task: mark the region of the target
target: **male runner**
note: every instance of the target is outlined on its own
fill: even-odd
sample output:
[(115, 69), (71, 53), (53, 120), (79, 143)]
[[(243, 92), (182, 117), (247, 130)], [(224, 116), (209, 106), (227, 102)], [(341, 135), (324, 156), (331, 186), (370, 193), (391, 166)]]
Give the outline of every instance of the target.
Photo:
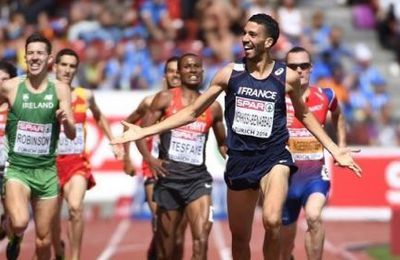
[[(146, 199), (152, 214), (152, 218), (153, 232), (155, 232), (156, 222), (156, 213), (157, 205), (153, 199), (153, 192), (155, 179), (148, 163), (143, 159), (142, 166), (142, 171), (143, 171)], [(164, 75), (163, 90), (178, 87), (181, 85), (180, 77), (177, 68), (178, 58), (177, 56), (173, 56), (166, 61), (164, 69)], [(155, 95), (146, 97), (139, 105), (138, 108), (129, 115), (126, 121), (130, 123), (137, 124), (142, 120), (148, 111), (155, 96)], [(187, 224), (186, 218), (183, 218), (178, 228), (175, 241), (174, 255), (176, 259), (182, 259), (183, 255), (184, 241), (184, 234)], [(152, 136), (145, 139), (149, 150), (154, 157), (158, 157), (159, 136)], [(125, 145), (124, 168), (125, 172), (130, 175), (134, 175), (134, 171), (130, 157), (129, 150), (129, 144)], [(148, 259), (156, 259), (155, 237), (153, 236), (148, 252)]]
[[(205, 110), (195, 122), (160, 134), (159, 159), (154, 158), (145, 146), (145, 140), (138, 141), (137, 145), (144, 158), (154, 170), (157, 180), (155, 184), (153, 198), (157, 205), (156, 253), (158, 259), (175, 259), (174, 250), (178, 225), (184, 215), (192, 229), (193, 245), (192, 259), (206, 259), (207, 255), (208, 236), (211, 229), (212, 220), (211, 199), (212, 178), (205, 165), (205, 151), (209, 128), (213, 128), (221, 154), (225, 157), (225, 131), (222, 120), (222, 110), (218, 102), (213, 102), (209, 109)], [(203, 78), (203, 70), (201, 58), (193, 54), (185, 54), (178, 60), (178, 69), (181, 79), (181, 87), (163, 91), (157, 94), (150, 108), (150, 112), (143, 122), (145, 126), (171, 116), (192, 102), (200, 95), (199, 91)]]
[[(3, 183), (5, 163), (6, 163), (8, 146), (6, 142), (5, 131), (5, 127), (7, 119), (8, 108), (7, 103), (0, 104), (0, 165), (0, 197), (3, 193)], [(17, 76), (17, 71), (14, 65), (6, 61), (0, 61), (0, 85), (4, 81)], [(6, 216), (4, 199), (2, 197), (3, 213), (1, 216), (0, 233), (0, 240), (4, 239), (6, 235), (6, 230), (2, 226), (6, 219)]]
[(279, 25), (271, 16), (264, 14), (254, 14), (247, 22), (243, 31), (242, 41), (245, 53), (245, 57), (242, 63), (229, 64), (217, 73), (212, 82), (210, 87), (191, 104), (174, 115), (159, 123), (143, 129), (132, 124), (124, 123), (129, 129), (121, 137), (114, 139), (113, 143), (127, 142), (165, 131), (193, 121), (204, 112), (222, 92), (226, 91), (225, 104), (225, 115), (228, 131), (227, 145), (229, 158), (226, 165), (225, 180), (228, 186), (228, 215), (230, 228), (232, 235), (232, 255), (234, 259), (250, 259), (250, 241), (255, 207), (260, 191), (263, 206), (262, 213), (264, 227), (266, 232), (263, 249), (265, 259), (278, 259), (280, 252), (280, 231), (282, 210), (288, 187), (289, 175), (296, 169), (290, 153), (286, 148), (288, 137), (288, 131), (286, 127), (286, 110), (285, 97), (287, 93), (291, 98), (297, 117), (320, 141), (333, 156), (340, 166), (346, 167), (354, 171), (356, 175), (361, 176), (361, 168), (354, 162), (348, 149), (340, 148), (330, 139), (313, 115), (304, 104), (301, 98), (299, 77), (297, 73), (283, 64), (272, 59), (270, 53), (270, 49), (276, 42), (279, 36)]
[(10, 219), (9, 232), (11, 236), (7, 248), (7, 259), (17, 259), (19, 252), (23, 233), (30, 221), (29, 204), (31, 204), (36, 233), (36, 240), (35, 259), (49, 259), (51, 255), (51, 226), (54, 222), (57, 211), (57, 199), (59, 191), (57, 172), (55, 162), (55, 151), (59, 134), (60, 124), (64, 128), (66, 136), (73, 140), (76, 134), (71, 107), (71, 95), (68, 86), (61, 82), (48, 78), (48, 65), (52, 62), (51, 47), (49, 40), (39, 34), (35, 33), (27, 38), (25, 46), (25, 58), (27, 66), (27, 75), (14, 78), (4, 82), (0, 88), (0, 103), (7, 101), (9, 108), (6, 130), (7, 139), (9, 144), (8, 163), (5, 170), (5, 199), (6, 209)]
[[(324, 230), (322, 224), (321, 215), (330, 187), (329, 174), (325, 165), (324, 150), (322, 145), (304, 126), (301, 122), (294, 117), (294, 110), (290, 100), (287, 100), (288, 115), (289, 143), (289, 148), (295, 160), (299, 170), (292, 176), (283, 212), (283, 225), (281, 229), (281, 238), (282, 244), (281, 253), (282, 259), (291, 259), (297, 227), (297, 221), (302, 206), (305, 210), (305, 214), (308, 226), (305, 236), (305, 248), (307, 253), (308, 259), (322, 259), (324, 239)], [(295, 47), (288, 52), (286, 59), (287, 66), (298, 73), (300, 77), (301, 86), (300, 91), (307, 107), (311, 110), (319, 122), (324, 125), (327, 119), (329, 110), (331, 113), (332, 122), (337, 134), (339, 147), (344, 147), (346, 144), (345, 121), (340, 109), (336, 96), (332, 89), (328, 88), (324, 89), (309, 85), (310, 74), (312, 70), (311, 58), (309, 52), (301, 47)]]
[[(70, 259), (75, 260), (80, 259), (81, 247), (84, 227), (83, 212), (83, 201), (86, 191), (95, 185), (94, 179), (90, 169), (90, 163), (85, 150), (86, 138), (86, 130), (87, 110), (90, 110), (96, 122), (110, 140), (113, 136), (106, 118), (101, 112), (97, 105), (92, 91), (80, 87), (72, 88), (71, 83), (77, 71), (79, 63), (79, 58), (75, 51), (71, 49), (62, 49), (57, 53), (55, 61), (54, 69), (57, 79), (67, 84), (71, 92), (72, 102), (72, 107), (76, 130), (76, 138), (72, 140), (67, 139), (63, 132), (61, 133), (57, 149), (57, 169), (61, 187), (62, 195), (59, 200), (59, 210), (61, 210), (62, 201), (62, 197), (67, 201), (69, 213), (68, 226), (70, 248)], [(63, 253), (63, 249), (60, 242), (61, 234), (60, 219), (57, 220), (53, 230), (53, 243), (55, 247), (56, 256), (62, 259)], [(122, 159), (122, 147), (113, 145), (113, 151), (117, 159)]]

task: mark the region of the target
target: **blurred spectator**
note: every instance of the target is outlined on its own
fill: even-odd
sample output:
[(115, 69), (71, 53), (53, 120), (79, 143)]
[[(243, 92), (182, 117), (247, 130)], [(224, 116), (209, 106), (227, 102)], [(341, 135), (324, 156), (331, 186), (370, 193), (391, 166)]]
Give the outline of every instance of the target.
[(176, 28), (174, 28), (172, 21), (168, 12), (167, 6), (164, 0), (144, 0), (144, 2), (140, 8), (140, 16), (148, 31), (151, 37), (156, 40), (173, 40), (176, 35)]
[(352, 8), (353, 26), (357, 29), (371, 29), (375, 27), (376, 21), (373, 7), (371, 3), (364, 3), (362, 4), (358, 4), (353, 6)]
[(26, 23), (25, 19), (22, 13), (19, 12), (15, 12), (11, 14), (9, 23), (6, 27), (7, 37), (9, 39), (17, 39), (17, 38), (22, 36), (23, 35), (23, 31), (25, 27)]
[(268, 0), (252, 0), (251, 3), (247, 9), (247, 18), (248, 18), (255, 14), (260, 13), (265, 13), (270, 15), (275, 18), (276, 18), (277, 14), (276, 15), (275, 11), (270, 5)]
[(346, 87), (343, 82), (344, 81), (345, 73), (342, 66), (339, 64), (335, 66), (334, 65), (333, 70), (332, 77), (329, 76), (321, 78), (322, 79), (318, 80), (317, 85), (324, 88), (329, 88), (333, 89), (337, 97), (338, 101), (342, 104), (347, 104), (349, 100), (349, 96), (348, 91)]
[[(400, 41), (400, 17), (396, 17), (395, 10), (395, 4), (391, 4), (387, 9), (385, 8), (379, 9), (378, 14), (378, 22), (377, 26), (378, 34), (378, 38), (381, 45), (385, 48), (394, 50), (399, 47)], [(396, 5), (400, 6), (400, 2)]]
[(321, 56), (323, 61), (328, 67), (331, 72), (333, 67), (339, 64), (344, 66), (345, 58), (352, 58), (352, 52), (350, 48), (344, 43), (343, 38), (343, 31), (341, 27), (337, 26), (332, 26), (329, 37), (329, 46), (321, 52), (320, 56)]
[[(302, 13), (296, 5), (307, 1), (285, 0), (100, 0), (0, 0), (0, 58), (6, 59), (17, 65), (22, 74), (25, 67), (24, 54), (24, 43), (26, 36), (37, 30), (52, 40), (54, 51), (66, 47), (74, 48), (82, 58), (76, 82), (88, 89), (107, 90), (158, 89), (163, 65), (167, 56), (191, 52), (202, 55), (205, 68), (205, 88), (221, 66), (242, 58), (241, 27), (250, 15), (261, 12), (271, 14), (279, 19), (282, 33), (272, 52), (273, 57), (280, 60), (294, 44), (300, 44), (312, 52), (314, 61), (311, 82), (322, 87), (329, 87), (334, 89), (349, 122), (349, 144), (372, 144), (386, 145), (393, 136), (400, 136), (400, 128), (388, 117), (390, 98), (387, 92), (386, 82), (374, 66), (371, 50), (362, 45), (357, 45), (353, 51), (345, 44), (341, 27), (326, 23), (324, 17), (325, 9), (317, 10), (312, 13), (311, 24), (303, 24)], [(369, 4), (376, 13), (377, 26), (379, 39), (383, 46), (397, 53), (397, 58), (400, 63), (400, 0), (353, 0), (354, 4)], [(400, 75), (400, 68), (397, 64), (397, 71)]]
[(43, 11), (38, 15), (38, 21), (37, 25), (38, 27), (38, 31), (46, 37), (47, 39), (52, 40), (53, 40), (55, 33), (53, 29), (49, 18), (47, 13)]
[(392, 50), (395, 54), (395, 63), (391, 64), (390, 69), (391, 73), (396, 77), (400, 76), (400, 1), (378, 0), (377, 9), (377, 27), (378, 39), (382, 47)]
[(206, 47), (208, 47), (217, 55), (219, 60), (226, 61), (232, 61), (235, 59), (235, 55), (234, 51), (236, 50), (235, 46), (241, 44), (239, 39), (231, 32), (231, 27), (237, 17), (229, 16), (229, 4), (220, 0), (215, 1), (209, 0), (200, 0), (197, 5), (198, 15), (198, 20), (200, 23), (201, 38), (204, 39)]
[(359, 111), (357, 116), (356, 117), (357, 120), (353, 121), (350, 127), (349, 127), (351, 130), (347, 132), (347, 139), (349, 144), (352, 145), (357, 145), (362, 146), (373, 145), (374, 143), (374, 137), (376, 136), (376, 132), (375, 123), (372, 119), (373, 118), (369, 117), (361, 111)]
[(304, 35), (302, 38), (303, 41), (308, 48), (307, 49), (313, 54), (317, 54), (328, 48), (330, 44), (329, 41), (331, 28), (325, 22), (324, 18), (324, 14), (322, 10), (318, 9), (313, 13), (311, 22), (311, 26), (307, 26), (304, 30)]
[(84, 88), (93, 89), (98, 89), (102, 82), (105, 64), (98, 53), (101, 53), (102, 46), (101, 42), (97, 44), (88, 45), (86, 49), (84, 55), (84, 60), (86, 61), (79, 66), (77, 76), (79, 81)]
[(292, 44), (296, 45), (299, 43), (300, 37), (303, 31), (303, 20), (301, 11), (296, 6), (296, 0), (282, 0), (282, 5), (278, 8), (277, 13), (278, 18), (281, 31), (289, 40)]
[(379, 17), (389, 13), (392, 12), (394, 17), (399, 21), (400, 19), (400, 4), (398, 0), (375, 0), (372, 2), (378, 2), (375, 4), (376, 8), (380, 11), (377, 11), (381, 14), (376, 15)]
[(376, 134), (373, 139), (373, 144), (375, 145), (389, 147), (396, 147), (400, 145), (400, 131), (399, 125), (392, 117), (392, 112), (390, 106), (385, 106), (381, 108), (379, 117), (377, 119), (375, 127), (376, 127)]
[(54, 14), (56, 6), (56, 1), (50, 0), (19, 0), (15, 1), (17, 5), (17, 11), (23, 15), (25, 20), (29, 24), (35, 24), (37, 23), (37, 19), (40, 13), (44, 11), (45, 11), (51, 14)]
[(130, 88), (129, 84), (130, 84), (129, 74), (127, 75), (125, 66), (126, 60), (125, 47), (125, 43), (119, 42), (115, 48), (113, 55), (106, 62), (104, 70), (104, 80), (101, 87), (102, 90), (119, 89), (124, 89), (126, 90)]
[(95, 3), (91, 2), (79, 1), (75, 1), (71, 6), (69, 14), (70, 24), (67, 37), (69, 41), (75, 41), (79, 39), (83, 36), (99, 29), (100, 29), (100, 25), (98, 21), (91, 18), (98, 13), (99, 5)]
[(328, 46), (319, 53), (316, 54), (316, 58), (314, 64), (314, 68), (310, 77), (310, 81), (314, 84), (319, 80), (323, 78), (332, 77), (333, 75), (333, 69), (338, 66), (342, 66), (346, 69), (346, 64), (347, 59), (351, 59), (352, 55), (352, 51), (343, 41), (343, 35), (342, 28), (337, 26), (333, 26), (330, 31), (329, 36), (329, 41)]
[(355, 46), (354, 51), (354, 56), (356, 63), (352, 75), (350, 75), (353, 81), (349, 84), (356, 84), (356, 88), (361, 91), (361, 94), (365, 96), (367, 99), (372, 100), (374, 96), (374, 85), (378, 85), (385, 81), (382, 75), (372, 64), (372, 52), (364, 43), (360, 43)]
[(10, 18), (12, 11), (16, 9), (16, 5), (15, 1), (7, 0), (0, 0), (0, 27), (3, 28), (7, 26), (10, 20)]

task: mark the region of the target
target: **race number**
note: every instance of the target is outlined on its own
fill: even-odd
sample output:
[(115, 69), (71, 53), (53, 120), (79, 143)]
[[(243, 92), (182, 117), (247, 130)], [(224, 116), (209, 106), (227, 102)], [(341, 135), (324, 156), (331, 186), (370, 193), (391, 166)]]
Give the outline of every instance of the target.
[(58, 144), (57, 153), (58, 154), (62, 155), (69, 154), (79, 154), (83, 152), (85, 147), (84, 136), (84, 129), (83, 124), (79, 123), (80, 124), (75, 124), (76, 132), (76, 138), (73, 140), (68, 139), (63, 131), (60, 132), (60, 136)]
[(195, 165), (199, 165), (203, 164), (203, 152), (206, 138), (205, 134), (201, 133), (192, 132), (179, 130), (171, 130), (171, 137), (168, 155), (170, 159), (175, 161), (187, 163)]
[(289, 132), (290, 136), (289, 141), (289, 148), (295, 160), (321, 160), (324, 156), (324, 150), (322, 145), (308, 130), (304, 129), (290, 129), (289, 127)]
[(40, 124), (22, 121), (18, 121), (17, 130), (16, 134), (15, 143), (13, 151), (17, 153), (23, 154), (36, 155), (48, 155), (50, 150), (51, 139), (52, 129), (52, 124)]
[(271, 135), (274, 117), (275, 103), (267, 101), (257, 100), (240, 97), (236, 97), (235, 109), (235, 113), (232, 128), (235, 133), (243, 135), (252, 136), (260, 138), (267, 138)]

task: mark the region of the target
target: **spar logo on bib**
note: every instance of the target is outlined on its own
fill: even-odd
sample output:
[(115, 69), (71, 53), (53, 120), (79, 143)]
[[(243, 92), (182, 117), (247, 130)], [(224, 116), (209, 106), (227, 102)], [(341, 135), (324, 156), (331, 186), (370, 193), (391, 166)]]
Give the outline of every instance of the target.
[(47, 132), (51, 131), (51, 126), (50, 129), (47, 125), (41, 124), (35, 124), (27, 122), (20, 121), (18, 124), (18, 130), (22, 130), (26, 131), (37, 132), (35, 133)]
[(236, 97), (235, 108), (235, 113), (232, 127), (233, 131), (238, 134), (257, 137), (260, 138), (267, 138), (271, 135), (273, 123), (274, 115), (275, 103), (263, 100), (259, 100), (241, 97)]
[(175, 161), (187, 163), (195, 165), (200, 165), (204, 163), (203, 153), (205, 146), (206, 134), (193, 131), (189, 131), (179, 128), (171, 131), (171, 135), (170, 144), (169, 148), (168, 155), (170, 159)]

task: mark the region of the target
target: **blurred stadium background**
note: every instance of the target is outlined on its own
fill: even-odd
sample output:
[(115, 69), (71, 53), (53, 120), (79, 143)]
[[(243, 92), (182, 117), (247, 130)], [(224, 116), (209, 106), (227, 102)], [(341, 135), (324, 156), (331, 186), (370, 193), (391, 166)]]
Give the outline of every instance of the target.
[[(52, 41), (55, 52), (64, 47), (71, 47), (79, 53), (81, 62), (74, 84), (95, 90), (98, 104), (110, 121), (115, 134), (121, 133), (122, 129), (119, 123), (134, 109), (144, 97), (161, 89), (164, 62), (169, 56), (192, 52), (202, 55), (205, 68), (204, 89), (217, 70), (227, 63), (239, 59), (242, 55), (240, 27), (250, 15), (260, 12), (270, 13), (280, 21), (281, 36), (273, 51), (275, 59), (283, 59), (286, 52), (293, 46), (300, 45), (307, 48), (313, 55), (312, 83), (324, 87), (334, 88), (342, 105), (348, 123), (347, 136), (349, 145), (361, 147), (362, 151), (356, 157), (364, 171), (364, 177), (360, 180), (343, 170), (331, 166), (333, 186), (328, 206), (323, 214), (326, 220), (358, 223), (367, 221), (372, 224), (378, 222), (384, 225), (384, 234), (376, 243), (384, 249), (370, 259), (390, 259), (390, 240), (400, 241), (400, 152), (398, 148), (400, 140), (400, 22), (400, 0), (158, 0), (0, 0), (0, 58), (17, 64), (20, 74), (24, 73), (24, 43), (27, 36), (38, 30)], [(141, 157), (132, 145), (132, 157), (138, 174), (134, 178), (124, 175), (121, 163), (114, 160), (107, 141), (92, 120), (88, 126), (88, 147), (98, 185), (86, 194), (87, 218), (127, 217), (137, 219), (149, 218), (149, 211), (144, 201), (140, 166)], [(208, 147), (207, 165), (215, 178), (213, 198), (217, 218), (226, 218), (225, 187), (222, 179), (224, 162), (217, 154), (212, 135)], [(364, 228), (354, 232), (363, 232), (366, 237), (373, 236)], [(393, 250), (400, 254), (399, 244)], [(391, 223), (396, 223), (395, 228), (389, 229)]]

